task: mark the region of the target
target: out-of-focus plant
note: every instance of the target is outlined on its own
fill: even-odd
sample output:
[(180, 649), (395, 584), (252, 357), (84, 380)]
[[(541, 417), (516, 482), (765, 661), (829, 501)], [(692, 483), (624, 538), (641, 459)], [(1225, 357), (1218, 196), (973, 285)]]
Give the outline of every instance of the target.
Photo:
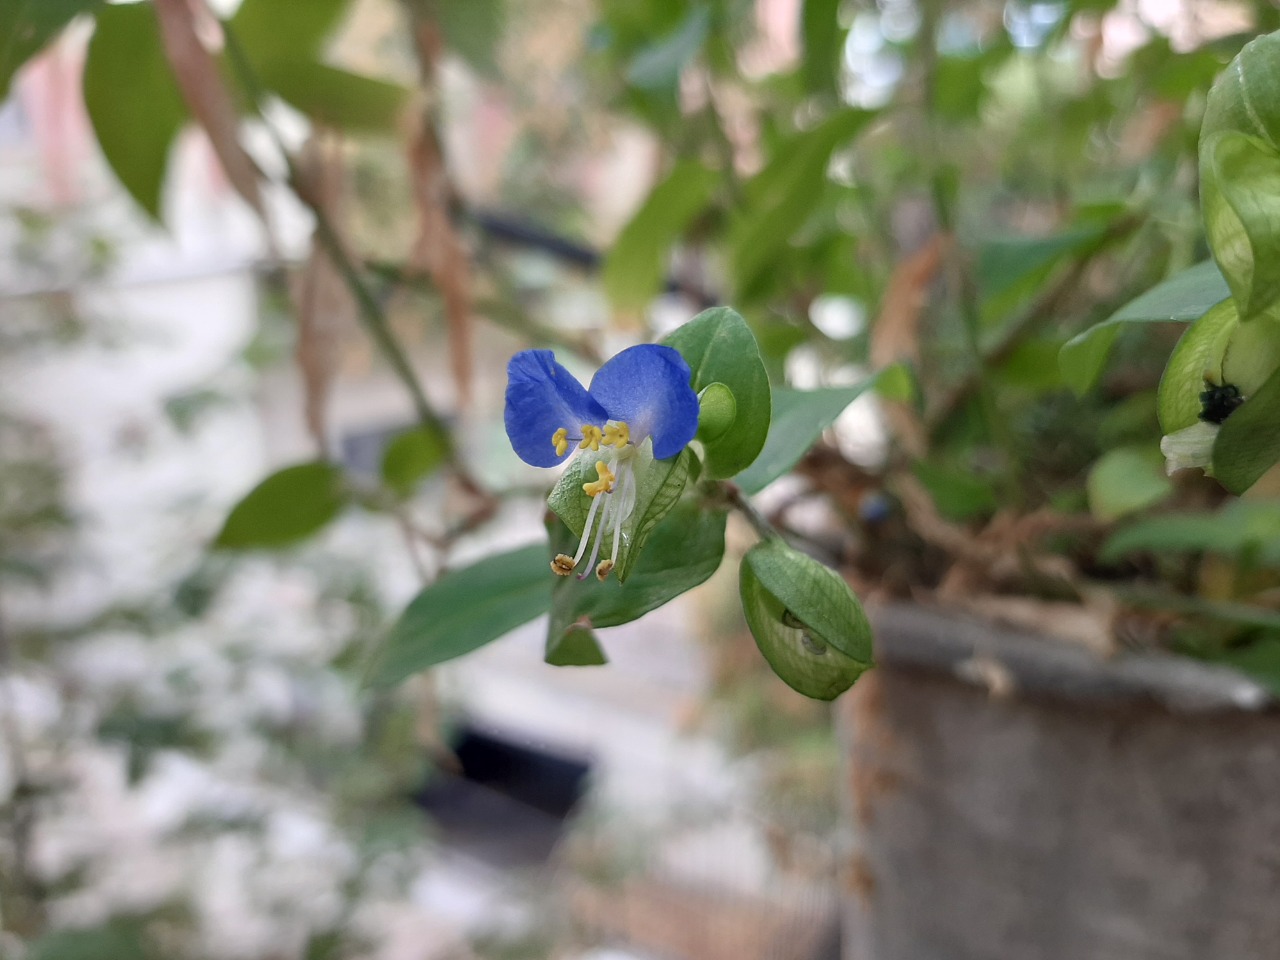
[[(1160, 559), (1103, 549), (1113, 523), (1222, 501), (1215, 485), (1166, 476), (1155, 440), (1158, 410), (1171, 463), (1210, 466), (1232, 494), (1251, 487), (1280, 454), (1268, 417), (1278, 282), (1271, 278), (1273, 119), (1252, 97), (1270, 95), (1270, 41), (1244, 42), (1279, 24), (1268, 3), (1161, 28), (1112, 3), (967, 5), (804, 0), (789, 44), (765, 24), (768, 6), (736, 0), (600, 0), (581, 75), (615, 112), (647, 126), (663, 147), (662, 175), (603, 261), (603, 287), (620, 312), (640, 312), (665, 289), (736, 306), (707, 311), (662, 341), (682, 354), (701, 407), (698, 439), (674, 459), (642, 459), (653, 487), (642, 510), (638, 482), (610, 489), (634, 454), (624, 441), (575, 461), (552, 497), (551, 545), (496, 555), (431, 583), (396, 622), (374, 674), (386, 683), (472, 650), (537, 614), (551, 611), (547, 660), (564, 665), (602, 662), (593, 629), (632, 620), (709, 577), (722, 560), (725, 513), (739, 510), (762, 537), (741, 565), (745, 617), (771, 666), (804, 694), (835, 697), (870, 663), (869, 637), (857, 600), (842, 580), (785, 539), (836, 555), (855, 583), (892, 595), (927, 593), (1001, 617), (1027, 610), (1007, 597), (1034, 598), (1033, 619), (1059, 629), (1058, 603), (1083, 609), (1088, 637), (1172, 630), (1182, 639), (1213, 634), (1220, 642), (1197, 650), (1238, 651), (1274, 628), (1239, 610), (1267, 609), (1271, 587), (1253, 552), (1224, 578), (1200, 555), (1170, 576), (1155, 576)], [(262, 175), (238, 141), (245, 122), (272, 128), (268, 107), (279, 98), (321, 125), (385, 133), (405, 103), (403, 88), (328, 68), (321, 44), (344, 5), (248, 0), (222, 23), (198, 5), (156, 0), (148, 5), (59, 7), (96, 14), (85, 95), (106, 155), (132, 194), (154, 214), (167, 146), (188, 115), (205, 127), (240, 194), (259, 210)], [(400, 269), (369, 269), (352, 255), (316, 178), (280, 143), (289, 185), (316, 217), (316, 247), (347, 285), (369, 334), (411, 394), (422, 425), (388, 450), (379, 491), (354, 486), (328, 457), (269, 476), (227, 519), (221, 547), (279, 546), (312, 535), (351, 503), (394, 511), (423, 476), (448, 471), (474, 502), (440, 542), (484, 522), (495, 504), (421, 388), (381, 309), (385, 285), (410, 275)], [(432, 98), (442, 49), (468, 50), (458, 24), (494, 16), (494, 6), (421, 0), (403, 5), (427, 100), (414, 141), (415, 197), (425, 233), (416, 276), (437, 290), (450, 321), (456, 373), (464, 393), (471, 269), (456, 235)], [(889, 431), (885, 455), (857, 465), (816, 443), (863, 394), (878, 396)], [(824, 538), (789, 525), (785, 508), (763, 517), (747, 498), (791, 472), (835, 514)], [(545, 564), (591, 540), (592, 520), (617, 582), (548, 581)], [(624, 425), (605, 406), (603, 421), (572, 408), (545, 433), (546, 452)], [(1138, 322), (1197, 320), (1159, 380), (1168, 329)], [(1191, 611), (1191, 632), (1140, 613), (1151, 606)], [(1143, 38), (1133, 48), (1117, 49), (1118, 26)], [(59, 24), (37, 24), (30, 47)]]

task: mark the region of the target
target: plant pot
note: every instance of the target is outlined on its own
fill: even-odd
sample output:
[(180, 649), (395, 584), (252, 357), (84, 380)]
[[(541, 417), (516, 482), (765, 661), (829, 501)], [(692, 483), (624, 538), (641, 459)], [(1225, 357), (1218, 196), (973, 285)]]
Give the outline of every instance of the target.
[(1280, 956), (1280, 712), (1265, 689), (1236, 672), (1169, 656), (1131, 654), (1107, 660), (1059, 641), (913, 607), (892, 607), (875, 615), (878, 665), (841, 702), (840, 719), (848, 763), (848, 809), (854, 829), (845, 908), (845, 960), (1271, 960)]

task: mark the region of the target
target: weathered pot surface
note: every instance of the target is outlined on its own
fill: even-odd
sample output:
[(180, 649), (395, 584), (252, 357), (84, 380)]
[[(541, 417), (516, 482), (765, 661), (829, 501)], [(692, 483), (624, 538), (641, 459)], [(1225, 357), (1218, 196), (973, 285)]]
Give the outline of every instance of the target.
[(854, 828), (846, 917), (845, 960), (1274, 960), (1280, 956), (1280, 709), (1264, 688), (1237, 673), (1170, 656), (1125, 654), (1109, 660), (1064, 643), (921, 608), (889, 607), (875, 613), (878, 665), (842, 700), (841, 717), (849, 763), (849, 812)]

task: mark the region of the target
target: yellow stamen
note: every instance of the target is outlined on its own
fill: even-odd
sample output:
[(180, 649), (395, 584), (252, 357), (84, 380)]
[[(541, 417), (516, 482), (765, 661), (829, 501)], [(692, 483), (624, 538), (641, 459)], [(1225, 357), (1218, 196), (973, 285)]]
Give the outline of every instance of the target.
[(611, 445), (620, 449), (630, 443), (629, 425), (624, 422), (617, 422), (606, 425), (602, 442), (606, 445)]
[(561, 576), (569, 576), (577, 565), (574, 559), (564, 554), (558, 554), (550, 563), (551, 568), (556, 575)]
[(585, 424), (581, 426), (582, 432), (582, 439), (579, 445), (579, 449), (585, 449), (589, 448), (594, 451), (598, 451), (603, 435), (599, 427), (589, 424)]
[(602, 561), (597, 567), (596, 572), (596, 576), (599, 581), (604, 582), (615, 566), (615, 562), (611, 559), (607, 559)]
[(602, 459), (595, 464), (598, 476), (598, 480), (582, 484), (584, 492), (593, 498), (603, 492), (612, 492), (617, 477)]
[(568, 447), (568, 441), (567, 439), (568, 433), (566, 428), (562, 427), (555, 431), (551, 439), (552, 444), (555, 448), (557, 456), (563, 457)]

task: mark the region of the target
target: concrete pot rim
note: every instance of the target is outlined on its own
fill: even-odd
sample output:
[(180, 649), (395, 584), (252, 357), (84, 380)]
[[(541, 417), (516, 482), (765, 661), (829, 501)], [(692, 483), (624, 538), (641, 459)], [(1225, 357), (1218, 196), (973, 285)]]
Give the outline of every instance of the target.
[(914, 604), (890, 604), (867, 609), (876, 637), (876, 660), (879, 665), (951, 676), (964, 683), (989, 690), (992, 694), (1045, 697), (1098, 707), (1154, 702), (1177, 714), (1280, 712), (1280, 700), (1262, 685), (1236, 670), (1170, 654), (1121, 652), (1107, 659), (1071, 642), (989, 622), (957, 611)]

